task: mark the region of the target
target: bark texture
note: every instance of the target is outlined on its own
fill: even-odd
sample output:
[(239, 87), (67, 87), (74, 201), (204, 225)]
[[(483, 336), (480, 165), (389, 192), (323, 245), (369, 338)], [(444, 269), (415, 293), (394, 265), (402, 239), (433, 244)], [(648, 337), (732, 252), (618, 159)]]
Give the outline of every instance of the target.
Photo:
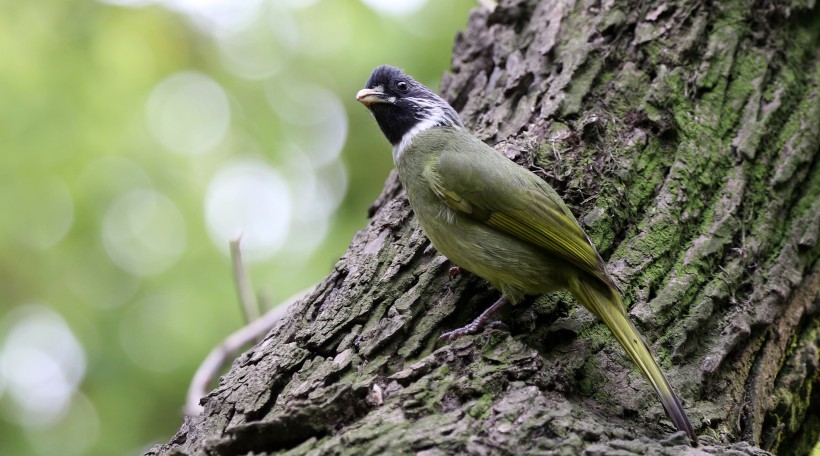
[(371, 210), (372, 220), (312, 295), (295, 304), (264, 341), (241, 356), (204, 402), (205, 414), (186, 420), (170, 444), (153, 447), (147, 454), (233, 455), (256, 454), (672, 454), (708, 452), (807, 454), (820, 436), (820, 317), (820, 167), (820, 14), (814, 0), (710, 2), (669, 1), (621, 2), (586, 0), (507, 0), (492, 11), (476, 10), (455, 44), (452, 71), (443, 80), (443, 95), (460, 111), (466, 124), (503, 154), (541, 175), (562, 194), (608, 263), (634, 319), (677, 390), (703, 443), (699, 450), (689, 449), (683, 434), (674, 432), (653, 392), (603, 325), (565, 294), (537, 297), (500, 315), (505, 327), (439, 347), (434, 344), (439, 333), (466, 324), (499, 294), (468, 271), (451, 278), (450, 263), (436, 253), (418, 227), (394, 173)]

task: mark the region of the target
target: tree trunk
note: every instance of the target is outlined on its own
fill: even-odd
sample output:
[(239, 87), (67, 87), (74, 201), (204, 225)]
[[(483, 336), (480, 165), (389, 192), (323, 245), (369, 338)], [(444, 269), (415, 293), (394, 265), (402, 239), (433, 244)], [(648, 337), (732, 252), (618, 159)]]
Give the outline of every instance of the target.
[[(443, 81), (443, 94), (462, 115), (466, 124), (501, 153), (545, 178), (572, 208), (623, 290), (629, 312), (679, 394), (705, 449), (735, 449), (741, 454), (808, 454), (820, 435), (820, 375), (818, 371), (820, 288), (820, 96), (820, 15), (814, 1), (700, 2), (675, 1), (621, 2), (550, 0), (509, 0), (490, 11), (477, 9), (455, 43), (453, 68)], [(205, 401), (205, 414), (187, 419), (169, 444), (152, 448), (147, 454), (237, 455), (251, 453), (326, 454), (633, 454), (680, 454), (688, 445), (685, 437), (673, 429), (654, 393), (603, 324), (564, 293), (536, 297), (499, 315), (505, 327), (437, 347), (440, 332), (465, 325), (500, 294), (471, 273), (449, 274), (451, 263), (436, 253), (419, 228), (394, 172), (371, 210), (372, 219), (313, 294), (293, 305), (264, 341), (241, 356)]]

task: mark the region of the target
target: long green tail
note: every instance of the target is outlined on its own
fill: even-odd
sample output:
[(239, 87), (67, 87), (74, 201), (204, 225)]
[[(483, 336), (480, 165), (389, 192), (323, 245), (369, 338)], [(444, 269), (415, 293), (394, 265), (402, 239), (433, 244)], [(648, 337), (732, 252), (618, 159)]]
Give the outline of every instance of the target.
[(698, 439), (678, 398), (673, 391), (661, 369), (655, 361), (647, 345), (627, 316), (618, 291), (611, 289), (605, 295), (593, 285), (588, 285), (577, 278), (570, 281), (570, 290), (577, 300), (604, 322), (638, 367), (655, 389), (669, 417), (676, 427), (686, 433), (695, 447), (698, 443)]

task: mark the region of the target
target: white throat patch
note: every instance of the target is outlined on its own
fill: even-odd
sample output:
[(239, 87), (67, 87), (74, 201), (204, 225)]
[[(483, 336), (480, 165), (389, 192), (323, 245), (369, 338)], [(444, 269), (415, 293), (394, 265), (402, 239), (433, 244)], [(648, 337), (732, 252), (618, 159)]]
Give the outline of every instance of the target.
[(440, 119), (430, 117), (424, 120), (416, 125), (403, 136), (399, 144), (393, 146), (392, 152), (394, 164), (398, 162), (400, 158), (406, 149), (411, 143), (415, 136), (422, 132), (441, 124)]
[(418, 134), (431, 128), (438, 126), (447, 126), (455, 128), (464, 128), (457, 114), (447, 105), (442, 101), (448, 110), (443, 109), (441, 105), (432, 103), (427, 100), (421, 99), (413, 99), (417, 104), (429, 110), (427, 114), (423, 120), (419, 122), (403, 135), (402, 139), (398, 144), (393, 146), (392, 152), (394, 164), (397, 164), (404, 152)]

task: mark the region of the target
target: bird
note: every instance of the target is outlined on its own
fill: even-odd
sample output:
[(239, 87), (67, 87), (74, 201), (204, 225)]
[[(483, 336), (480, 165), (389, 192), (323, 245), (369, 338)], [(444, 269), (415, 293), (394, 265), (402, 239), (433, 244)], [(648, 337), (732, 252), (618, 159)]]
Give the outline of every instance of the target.
[(356, 99), (369, 109), (392, 148), (392, 157), (407, 198), (420, 226), (436, 250), (458, 266), (485, 279), (501, 292), (502, 296), (467, 326), (442, 334), (440, 340), (450, 340), (480, 332), (487, 326), (496, 311), (509, 303), (518, 303), (528, 296), (566, 290), (583, 306), (603, 321), (655, 390), (667, 414), (677, 429), (685, 432), (693, 446), (697, 446), (698, 438), (679, 399), (652, 355), (645, 341), (627, 316), (620, 289), (607, 272), (606, 264), (563, 200), (550, 185), (530, 171), (508, 159), (468, 131), (454, 108), (437, 94), (396, 67), (383, 65), (374, 69), (363, 89), (356, 94)]

